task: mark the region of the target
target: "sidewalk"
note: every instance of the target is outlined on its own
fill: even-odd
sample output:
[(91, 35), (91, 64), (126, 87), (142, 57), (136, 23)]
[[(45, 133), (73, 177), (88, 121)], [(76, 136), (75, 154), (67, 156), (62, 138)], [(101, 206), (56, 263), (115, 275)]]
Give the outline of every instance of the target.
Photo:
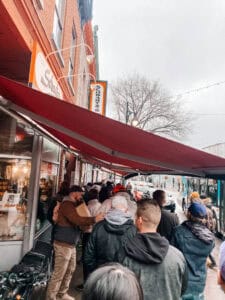
[[(207, 275), (207, 279), (205, 291), (205, 300), (213, 300), (211, 299), (219, 300), (223, 300), (225, 299), (225, 295), (223, 291), (222, 291), (220, 287), (217, 283), (217, 268), (213, 268), (215, 269), (208, 269)], [(217, 239), (216, 240), (216, 245), (213, 251), (213, 256), (215, 257), (217, 265), (218, 265), (219, 253), (219, 249), (221, 244), (221, 240)]]

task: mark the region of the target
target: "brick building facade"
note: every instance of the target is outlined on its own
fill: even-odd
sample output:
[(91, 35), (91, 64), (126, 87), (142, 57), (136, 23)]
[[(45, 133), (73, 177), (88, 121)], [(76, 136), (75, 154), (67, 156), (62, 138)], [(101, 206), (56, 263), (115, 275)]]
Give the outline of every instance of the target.
[[(91, 21), (92, 11), (92, 0), (0, 0), (0, 16), (1, 20), (0, 33), (0, 54), (1, 58), (0, 63), (0, 74), (46, 92), (70, 102), (84, 107), (88, 107), (88, 93), (89, 83), (95, 76), (95, 62), (92, 58), (88, 64), (87, 56), (91, 57), (93, 50), (93, 41)], [(51, 54), (54, 50), (59, 52)], [(65, 49), (62, 51), (57, 51), (61, 49)]]

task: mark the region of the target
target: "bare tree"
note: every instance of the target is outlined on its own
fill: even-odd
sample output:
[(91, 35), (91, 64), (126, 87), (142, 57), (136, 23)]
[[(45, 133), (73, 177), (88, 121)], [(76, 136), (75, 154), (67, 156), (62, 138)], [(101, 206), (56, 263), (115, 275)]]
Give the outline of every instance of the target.
[(183, 103), (178, 99), (171, 98), (169, 94), (161, 85), (158, 81), (148, 81), (145, 77), (135, 74), (119, 80), (111, 86), (112, 95), (117, 114), (117, 119), (122, 122), (126, 123), (157, 134), (179, 138), (185, 137), (190, 129), (191, 120), (190, 113), (183, 108)]

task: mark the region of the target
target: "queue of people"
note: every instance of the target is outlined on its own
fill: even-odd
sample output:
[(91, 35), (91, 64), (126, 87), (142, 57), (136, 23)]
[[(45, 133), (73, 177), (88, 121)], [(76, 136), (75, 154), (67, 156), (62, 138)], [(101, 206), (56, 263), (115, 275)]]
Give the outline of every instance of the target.
[[(213, 232), (207, 226), (208, 214), (206, 206), (197, 194), (192, 200), (187, 212), (187, 220), (180, 225), (176, 214), (166, 211), (163, 207), (166, 202), (166, 193), (161, 190), (154, 191), (152, 199), (144, 199), (136, 203), (131, 196), (131, 187), (127, 190), (123, 185), (119, 184), (115, 186), (109, 182), (103, 186), (89, 184), (84, 192), (80, 186), (72, 186), (59, 206), (55, 206), (51, 214), (53, 226), (54, 268), (51, 278), (48, 284), (46, 300), (70, 300), (75, 299), (68, 294), (69, 287), (76, 264), (76, 247), (82, 231), (83, 254), (82, 254), (84, 282), (82, 300), (89, 300), (101, 299), (124, 300), (128, 299), (137, 300), (149, 300), (153, 299), (164, 300), (199, 300), (204, 299), (204, 291), (207, 271), (206, 266), (206, 261), (215, 244)], [(225, 291), (225, 244), (221, 249), (220, 269), (218, 275), (218, 282)], [(81, 204), (83, 198), (87, 206), (88, 213), (84, 216), (79, 215), (77, 207)]]

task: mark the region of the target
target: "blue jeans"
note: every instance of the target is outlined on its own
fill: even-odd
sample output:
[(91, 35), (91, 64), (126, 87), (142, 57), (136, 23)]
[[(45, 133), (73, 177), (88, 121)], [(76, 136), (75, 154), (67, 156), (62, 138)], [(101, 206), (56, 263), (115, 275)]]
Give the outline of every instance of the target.
[(202, 294), (186, 294), (182, 296), (182, 300), (204, 300), (204, 293), (200, 293)]

